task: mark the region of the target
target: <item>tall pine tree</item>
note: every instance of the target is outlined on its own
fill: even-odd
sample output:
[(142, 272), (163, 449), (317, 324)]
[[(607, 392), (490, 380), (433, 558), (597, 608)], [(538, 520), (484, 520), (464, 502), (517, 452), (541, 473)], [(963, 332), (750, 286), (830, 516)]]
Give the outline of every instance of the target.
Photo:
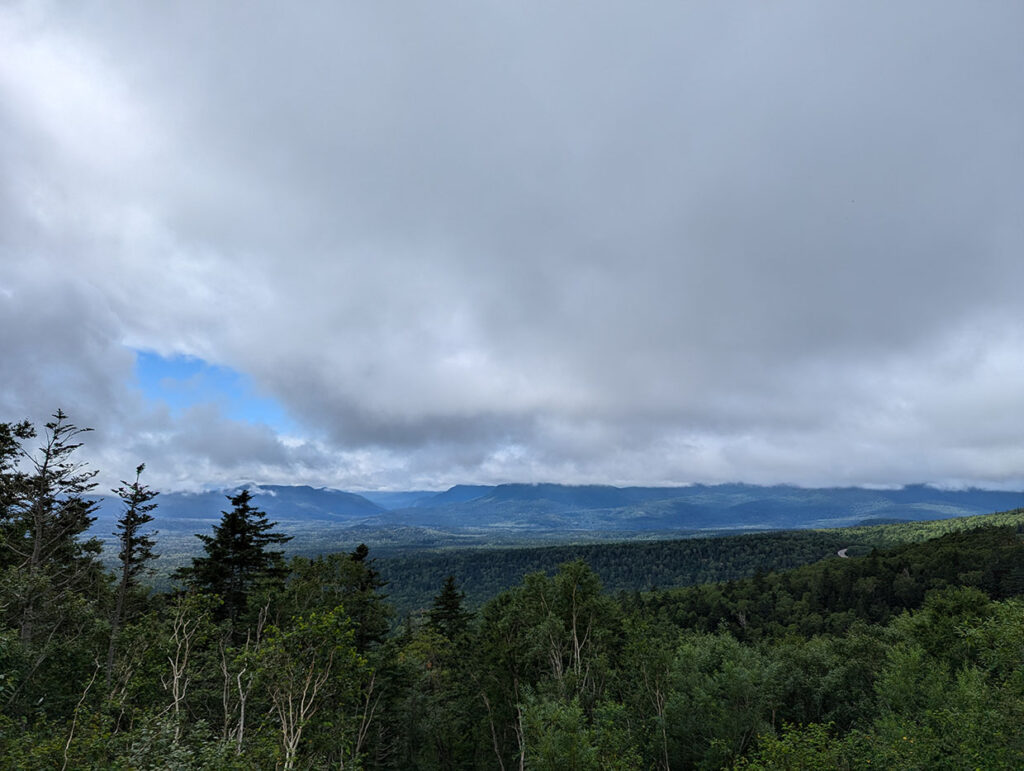
[(282, 581), (287, 574), (282, 551), (267, 548), (290, 541), (292, 537), (271, 531), (277, 523), (268, 521), (264, 512), (252, 505), (252, 496), (247, 489), (228, 497), (233, 509), (222, 512), (222, 520), (214, 528), (213, 536), (199, 534), (206, 556), (193, 558), (191, 566), (177, 570), (173, 577), (184, 581), (193, 588), (219, 597), (221, 601), (218, 617), (229, 621), (233, 629), (237, 630), (239, 621), (246, 611), (249, 596), (257, 583), (263, 581)]
[(79, 437), (93, 429), (78, 427), (68, 421), (66, 415), (58, 409), (46, 425), (42, 445), (35, 454), (21, 451), (29, 466), (5, 543), (22, 580), (20, 616), (20, 639), (29, 646), (38, 637), (53, 637), (53, 627), (62, 625), (67, 617), (60, 610), (71, 597), (80, 593), (93, 594), (102, 575), (98, 556), (101, 546), (99, 540), (82, 538), (95, 519), (92, 515), (97, 503), (84, 497), (95, 487), (93, 479), (97, 473), (74, 459), (74, 454), (82, 445)]
[(35, 430), (27, 420), (20, 423), (0, 423), (0, 570), (14, 565), (17, 558), (15, 551), (18, 541), (23, 539), (24, 528), (23, 507), (26, 497), (28, 476), (19, 466), (25, 454), (21, 443), (36, 436)]
[(345, 608), (354, 624), (354, 637), (357, 651), (363, 653), (382, 642), (387, 634), (390, 625), (389, 621), (390, 611), (385, 602), (387, 596), (381, 590), (387, 583), (375, 568), (373, 559), (369, 558), (369, 548), (361, 543), (349, 554), (349, 559), (356, 572), (349, 596), (345, 599)]
[(6, 622), (17, 634), (16, 640), (5, 634), (6, 659), (4, 681), (10, 688), (5, 700), (10, 714), (56, 715), (80, 697), (78, 676), (100, 657), (105, 621), (95, 610), (107, 604), (109, 578), (98, 558), (101, 546), (98, 539), (86, 537), (96, 503), (88, 498), (95, 474), (76, 458), (82, 436), (90, 430), (76, 427), (61, 410), (56, 411), (40, 437), (40, 444), (34, 451), (23, 446), (36, 435), (30, 423), (0, 425), (0, 598)]
[(461, 641), (469, 631), (469, 626), (473, 615), (464, 608), (465, 593), (459, 590), (453, 575), (449, 575), (444, 584), (441, 591), (434, 599), (431, 607), (427, 612), (428, 622), (430, 626), (449, 640), (455, 642)]
[(117, 536), (120, 547), (118, 556), (120, 575), (114, 612), (111, 621), (111, 634), (107, 659), (107, 676), (108, 684), (113, 667), (115, 652), (121, 627), (128, 617), (128, 605), (131, 593), (137, 588), (139, 577), (149, 570), (149, 563), (157, 556), (152, 550), (155, 544), (154, 532), (143, 532), (143, 528), (154, 519), (151, 513), (157, 506), (152, 500), (159, 494), (141, 483), (141, 474), (145, 467), (143, 463), (136, 468), (136, 479), (132, 484), (122, 480), (122, 486), (112, 491), (121, 499), (124, 510), (117, 523)]

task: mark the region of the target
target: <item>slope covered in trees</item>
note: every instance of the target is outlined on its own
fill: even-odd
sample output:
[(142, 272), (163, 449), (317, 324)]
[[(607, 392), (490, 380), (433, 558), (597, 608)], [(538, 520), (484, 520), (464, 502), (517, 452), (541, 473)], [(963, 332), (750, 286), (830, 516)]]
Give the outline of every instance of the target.
[(929, 592), (955, 587), (977, 588), (996, 600), (1024, 594), (1024, 554), (1019, 533), (1024, 528), (992, 527), (947, 534), (928, 542), (904, 545), (856, 559), (837, 559), (769, 575), (760, 572), (753, 578), (647, 594), (638, 599), (646, 614), (662, 618), (676, 626), (709, 632), (727, 630), (738, 639), (749, 641), (797, 634), (806, 637), (826, 632), (843, 633), (858, 621), (884, 625), (904, 610), (920, 607)]
[(945, 520), (823, 530), (784, 531), (727, 536), (613, 543), (491, 549), (453, 549), (400, 553), (388, 552), (380, 559), (381, 571), (391, 583), (391, 600), (401, 614), (425, 607), (444, 578), (451, 574), (464, 589), (470, 606), (477, 607), (492, 596), (519, 583), (524, 574), (540, 571), (552, 574), (560, 564), (581, 557), (600, 577), (607, 592), (630, 592), (681, 587), (753, 576), (757, 572), (779, 571), (835, 557), (841, 548), (851, 555), (870, 553), (871, 549), (921, 541), (954, 532), (986, 526), (1024, 525), (1024, 509), (1010, 512)]
[(836, 555), (837, 550), (849, 545), (848, 538), (828, 532), (793, 531), (712, 538), (698, 538), (641, 542), (491, 549), (458, 549), (427, 553), (393, 554), (381, 558), (381, 569), (392, 585), (392, 601), (400, 610), (410, 611), (423, 608), (446, 575), (453, 575), (465, 589), (470, 607), (477, 607), (494, 595), (519, 583), (525, 574), (535, 572), (553, 573), (561, 563), (581, 558), (593, 568), (609, 591), (638, 591), (726, 580), (751, 575), (758, 570), (786, 569)]
[[(90, 768), (640, 769), (735, 768), (1019, 768), (1024, 766), (1024, 547), (1018, 526), (984, 527), (777, 572), (763, 568), (748, 578), (657, 592), (610, 593), (585, 559), (567, 559), (553, 571), (530, 572), (475, 607), (455, 576), (439, 580), (423, 612), (393, 626), (386, 579), (369, 549), (284, 561), (275, 548), (285, 538), (245, 500), (232, 499), (213, 534), (200, 533), (206, 556), (197, 555), (175, 591), (144, 594), (137, 585), (152, 555), (142, 544), (159, 517), (152, 493), (137, 480), (121, 487), (123, 535), (131, 529), (136, 539), (119, 575), (105, 574), (82, 527), (88, 521), (91, 472), (74, 461), (81, 432), (59, 414), (36, 441), (31, 426), (0, 424), (0, 497), (4, 563), (0, 591), (0, 766), (19, 769)], [(228, 581), (215, 580), (210, 555), (233, 525), (250, 534), (243, 564), (257, 567)], [(664, 564), (689, 554), (666, 546)], [(746, 552), (758, 564), (771, 555), (767, 548)]]

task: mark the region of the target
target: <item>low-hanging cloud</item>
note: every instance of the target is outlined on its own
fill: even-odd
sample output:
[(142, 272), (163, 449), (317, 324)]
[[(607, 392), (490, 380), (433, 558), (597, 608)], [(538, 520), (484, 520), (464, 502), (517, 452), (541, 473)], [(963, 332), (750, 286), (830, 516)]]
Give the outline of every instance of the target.
[[(1024, 485), (1020, 437), (1024, 400), (1024, 314), (1016, 295), (1024, 277), (1024, 147), (1024, 52), (1018, 42), (1024, 11), (1014, 2), (967, 8), (921, 3), (726, 8), (713, 4), (432, 4), (420, 8), (314, 3), (289, 8), (258, 2), (240, 10), (196, 2), (113, 10), (101, 4), (13, 3), (0, 14), (0, 345), (3, 419), (37, 417), (61, 405), (81, 424), (96, 425), (95, 457), (114, 477), (140, 462), (166, 487), (297, 481), (348, 487), (436, 487), (462, 481), (683, 482), (744, 480), (753, 482)], [(293, 437), (227, 418), (207, 406), (176, 415), (148, 402), (132, 383), (132, 349), (193, 356), (243, 372), (283, 406), (299, 428)]]

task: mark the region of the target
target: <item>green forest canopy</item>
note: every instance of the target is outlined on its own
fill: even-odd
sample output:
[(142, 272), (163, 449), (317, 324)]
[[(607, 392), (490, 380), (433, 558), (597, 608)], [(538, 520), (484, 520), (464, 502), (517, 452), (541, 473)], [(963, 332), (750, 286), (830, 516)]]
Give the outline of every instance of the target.
[[(1018, 768), (1024, 766), (1024, 548), (1020, 510), (987, 518), (818, 533), (779, 533), (728, 539), (591, 547), (556, 566), (531, 566), (567, 555), (555, 550), (488, 552), (493, 572), (465, 557), (466, 579), (437, 580), (423, 612), (397, 619), (388, 597), (419, 564), (424, 576), (458, 563), (430, 563), (442, 554), (381, 566), (364, 546), (347, 553), (286, 558), (274, 548), (288, 538), (247, 501), (232, 500), (173, 591), (148, 592), (140, 581), (154, 557), (144, 539), (160, 519), (155, 496), (139, 478), (119, 488), (124, 507), (119, 575), (104, 569), (96, 542), (87, 539), (92, 474), (74, 459), (84, 434), (59, 412), (38, 438), (27, 424), (0, 424), (0, 762), (11, 768), (515, 768), (625, 769), (648, 768)], [(219, 575), (210, 557), (219, 549), (245, 568)], [(510, 583), (472, 603), (473, 581)], [(590, 560), (614, 582), (634, 582), (634, 591), (609, 592)], [(647, 590), (662, 574), (694, 586)], [(228, 525), (246, 537), (220, 540)], [(812, 563), (781, 570), (786, 559)], [(851, 558), (836, 557), (833, 548), (850, 548)]]

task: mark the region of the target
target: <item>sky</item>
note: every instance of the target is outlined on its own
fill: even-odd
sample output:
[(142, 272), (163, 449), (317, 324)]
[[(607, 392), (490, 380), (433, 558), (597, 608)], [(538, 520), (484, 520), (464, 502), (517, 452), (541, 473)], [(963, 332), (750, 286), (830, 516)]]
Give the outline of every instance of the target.
[(7, 2), (0, 10), (0, 422), (29, 418), (41, 426), (57, 407), (91, 431), (80, 454), (110, 487), (144, 461), (149, 484), (161, 490), (200, 490), (244, 483), (307, 484), (353, 490), (442, 489), (457, 483), (544, 482), (665, 485), (728, 482), (890, 486), (912, 483), (1024, 490), (1024, 4), (1017, 2), (532, 2), (123, 2)]

